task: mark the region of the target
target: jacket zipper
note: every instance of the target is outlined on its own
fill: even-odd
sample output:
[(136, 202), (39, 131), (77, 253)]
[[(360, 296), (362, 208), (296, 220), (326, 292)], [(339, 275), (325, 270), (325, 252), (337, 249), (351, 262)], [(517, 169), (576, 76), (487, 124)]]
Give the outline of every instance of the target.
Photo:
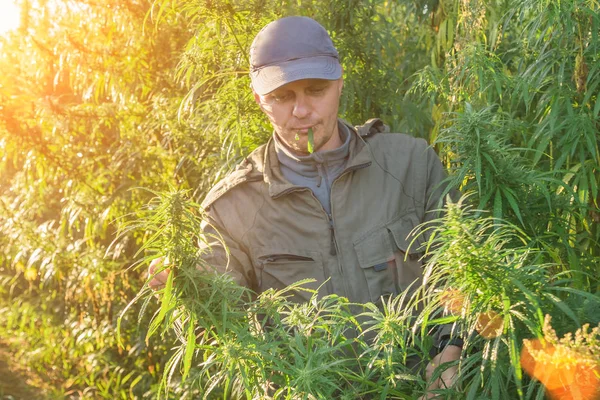
[[(320, 206), (323, 212), (326, 216), (329, 225), (330, 235), (330, 249), (329, 254), (333, 256), (337, 255), (337, 248), (335, 238), (335, 232), (332, 215), (328, 213), (324, 208), (320, 202), (311, 190), (307, 188), (307, 189)], [(341, 274), (341, 268), (339, 268)]]
[[(328, 214), (320, 202), (309, 188), (301, 187), (292, 187), (278, 194), (276, 198), (296, 190), (308, 190), (309, 192), (321, 207), (322, 211), (326, 215), (330, 229), (330, 255), (335, 256), (338, 254), (336, 237), (335, 232), (335, 225), (333, 217), (333, 204), (331, 200), (331, 196), (334, 184), (343, 176), (350, 172), (370, 166), (373, 162), (367, 162), (367, 163), (356, 165), (345, 170), (332, 182), (330, 190), (330, 204), (331, 214)], [(338, 271), (342, 277), (344, 275), (342, 266), (338, 256)], [(346, 293), (350, 293), (346, 281), (342, 279)]]
[(332, 217), (329, 213), (328, 217), (330, 228), (330, 255), (335, 256), (337, 255), (336, 243), (335, 240), (335, 232)]
[[(330, 249), (329, 254), (333, 256), (337, 256), (337, 252), (335, 240), (335, 231), (334, 227), (331, 213), (327, 213), (325, 209), (322, 207), (327, 217), (329, 223), (330, 235)], [(317, 170), (320, 180), (322, 176), (325, 175), (323, 165), (322, 163), (317, 163)], [(333, 184), (330, 187), (327, 177), (325, 177), (325, 182), (327, 191), (331, 194), (331, 187)], [(330, 208), (331, 206), (331, 199), (330, 201)]]
[(335, 226), (333, 216), (333, 204), (331, 200), (333, 191), (334, 184), (342, 177), (348, 173), (353, 171), (367, 167), (371, 165), (371, 162), (368, 163), (357, 165), (347, 169), (342, 172), (337, 178), (333, 180), (330, 190), (330, 206), (331, 214), (328, 214), (329, 224), (330, 222), (331, 238), (331, 242), (333, 246), (333, 249), (330, 254), (335, 256), (337, 253), (337, 244), (335, 240)]
[[(354, 166), (343, 171), (337, 178), (333, 180), (330, 190), (330, 206), (331, 214), (327, 214), (329, 221), (330, 225), (331, 237), (331, 244), (332, 248), (329, 253), (333, 255), (338, 255), (337, 246), (337, 242), (335, 238), (335, 224), (333, 216), (334, 214), (333, 204), (332, 200), (333, 188), (335, 184), (339, 179), (345, 175), (350, 172), (370, 166), (371, 162), (363, 164)], [(338, 270), (342, 278), (342, 283), (346, 294), (351, 293), (348, 286), (348, 282), (344, 278), (344, 274), (341, 262), (339, 257), (336, 257), (338, 265)]]

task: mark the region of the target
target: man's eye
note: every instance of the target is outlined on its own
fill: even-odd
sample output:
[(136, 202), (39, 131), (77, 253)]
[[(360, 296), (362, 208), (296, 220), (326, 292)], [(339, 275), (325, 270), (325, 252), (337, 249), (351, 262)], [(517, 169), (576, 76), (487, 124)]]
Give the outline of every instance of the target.
[(314, 88), (310, 88), (308, 89), (308, 93), (312, 95), (318, 95), (324, 93), (326, 89), (326, 87), (316, 87)]
[(271, 100), (276, 103), (281, 103), (286, 101), (290, 99), (292, 95), (288, 94), (274, 94), (271, 96)]

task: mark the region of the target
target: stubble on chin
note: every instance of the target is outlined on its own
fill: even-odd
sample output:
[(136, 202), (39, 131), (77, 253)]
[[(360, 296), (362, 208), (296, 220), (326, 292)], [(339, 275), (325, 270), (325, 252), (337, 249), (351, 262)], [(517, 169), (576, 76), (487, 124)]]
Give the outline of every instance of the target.
[(289, 150), (295, 153), (301, 152), (301, 148), (300, 141), (295, 141), (293, 137), (290, 135), (284, 135), (280, 134), (276, 129), (275, 134), (276, 136), (277, 134), (278, 141), (282, 144)]

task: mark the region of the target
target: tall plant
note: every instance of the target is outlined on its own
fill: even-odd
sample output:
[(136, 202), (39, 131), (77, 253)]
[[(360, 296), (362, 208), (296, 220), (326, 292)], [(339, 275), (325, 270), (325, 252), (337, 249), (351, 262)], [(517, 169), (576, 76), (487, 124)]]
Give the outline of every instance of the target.
[(507, 218), (523, 227), (563, 269), (573, 269), (579, 289), (597, 291), (597, 283), (588, 278), (597, 274), (598, 233), (595, 222), (598, 212), (598, 114), (600, 107), (598, 97), (597, 50), (598, 7), (595, 3), (572, 1), (558, 3), (537, 1), (517, 2), (491, 2), (439, 2), (435, 12), (438, 45), (430, 48), (435, 64), (418, 72), (410, 95), (428, 96), (435, 124), (432, 134), (454, 174), (454, 182), (465, 190), (475, 190), (478, 207), (492, 211), (496, 217)]

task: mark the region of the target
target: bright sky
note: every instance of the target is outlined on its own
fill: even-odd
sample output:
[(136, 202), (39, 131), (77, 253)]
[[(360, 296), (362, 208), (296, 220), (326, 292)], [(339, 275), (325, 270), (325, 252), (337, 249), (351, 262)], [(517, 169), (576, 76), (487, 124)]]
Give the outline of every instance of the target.
[(20, 9), (16, 4), (14, 0), (0, 0), (0, 35), (4, 35), (8, 31), (16, 29), (19, 27), (20, 19)]

